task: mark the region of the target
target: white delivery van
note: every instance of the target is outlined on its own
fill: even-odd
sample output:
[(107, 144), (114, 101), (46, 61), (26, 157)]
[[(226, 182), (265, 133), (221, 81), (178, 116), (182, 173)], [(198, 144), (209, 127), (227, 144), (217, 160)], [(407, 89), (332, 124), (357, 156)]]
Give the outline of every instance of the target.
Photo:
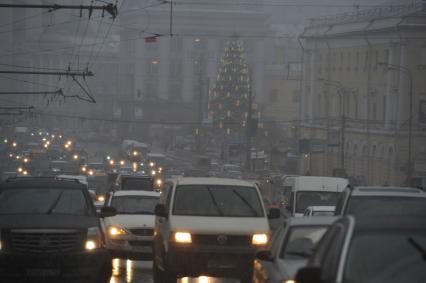
[(312, 206), (335, 206), (340, 193), (349, 185), (349, 181), (347, 179), (334, 177), (310, 176), (295, 176), (286, 178), (284, 181), (283, 195), (287, 195), (290, 191), (290, 196), (285, 204), (286, 208), (290, 211), (293, 216), (302, 216), (306, 208)]

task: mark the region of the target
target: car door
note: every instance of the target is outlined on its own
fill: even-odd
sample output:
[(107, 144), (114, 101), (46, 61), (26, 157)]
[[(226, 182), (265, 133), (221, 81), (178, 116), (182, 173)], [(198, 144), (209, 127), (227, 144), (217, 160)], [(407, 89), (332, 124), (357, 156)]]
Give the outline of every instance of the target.
[[(155, 216), (154, 239), (154, 254), (156, 262), (161, 262), (163, 257), (163, 253), (167, 251), (168, 246), (168, 242), (170, 230), (169, 217), (165, 217)], [(165, 182), (160, 198), (159, 203), (165, 206), (168, 213), (170, 212), (170, 205), (173, 188), (174, 184), (171, 182)]]

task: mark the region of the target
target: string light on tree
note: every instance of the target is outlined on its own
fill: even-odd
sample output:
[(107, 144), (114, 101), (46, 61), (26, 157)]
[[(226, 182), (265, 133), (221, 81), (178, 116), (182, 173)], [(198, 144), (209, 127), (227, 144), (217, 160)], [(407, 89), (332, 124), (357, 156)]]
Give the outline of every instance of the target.
[(214, 124), (217, 128), (225, 131), (225, 134), (229, 135), (239, 133), (244, 134), (241, 125), (245, 125), (248, 106), (248, 94), (250, 90), (249, 70), (244, 55), (245, 51), (242, 42), (234, 38), (226, 43), (218, 69), (216, 85), (209, 96), (210, 113)]

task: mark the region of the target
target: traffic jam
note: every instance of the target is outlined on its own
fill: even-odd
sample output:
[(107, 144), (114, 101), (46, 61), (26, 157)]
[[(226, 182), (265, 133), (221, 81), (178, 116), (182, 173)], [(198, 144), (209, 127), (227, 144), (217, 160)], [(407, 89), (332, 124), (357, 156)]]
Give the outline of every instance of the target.
[[(256, 282), (297, 283), (338, 282), (346, 283), (363, 282), (426, 282), (426, 192), (421, 188), (397, 187), (354, 187), (344, 178), (312, 176), (275, 176), (276, 186), (271, 186), (272, 178), (231, 178), (225, 171), (221, 177), (216, 166), (210, 166), (214, 172), (205, 170), (203, 176), (191, 176), (197, 165), (190, 169), (178, 166), (186, 162), (158, 152), (148, 144), (133, 140), (123, 140), (120, 149), (113, 150), (107, 155), (94, 157), (78, 140), (55, 131), (37, 130), (22, 134), (2, 137), (0, 149), (2, 169), (2, 182), (0, 186), (0, 282), (111, 282)], [(269, 199), (264, 196), (271, 190), (277, 190), (276, 199)]]

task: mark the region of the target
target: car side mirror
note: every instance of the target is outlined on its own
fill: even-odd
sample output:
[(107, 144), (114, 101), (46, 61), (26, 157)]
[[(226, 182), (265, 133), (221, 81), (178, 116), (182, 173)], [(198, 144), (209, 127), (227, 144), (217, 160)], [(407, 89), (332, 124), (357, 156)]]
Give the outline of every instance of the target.
[(168, 214), (167, 213), (166, 208), (164, 204), (157, 204), (155, 207), (155, 215), (159, 217), (163, 217), (167, 218)]
[(100, 218), (112, 217), (118, 214), (115, 208), (110, 206), (105, 206), (100, 209), (100, 213), (98, 214)]
[(276, 208), (271, 208), (269, 211), (268, 215), (268, 219), (276, 219), (280, 218), (281, 214), (281, 213), (280, 209)]
[(324, 282), (321, 278), (321, 267), (309, 266), (299, 269), (299, 270), (296, 275), (296, 279), (295, 281), (299, 283), (324, 283)]
[(272, 262), (273, 260), (272, 254), (271, 254), (269, 250), (262, 250), (256, 253), (256, 259), (264, 261)]

